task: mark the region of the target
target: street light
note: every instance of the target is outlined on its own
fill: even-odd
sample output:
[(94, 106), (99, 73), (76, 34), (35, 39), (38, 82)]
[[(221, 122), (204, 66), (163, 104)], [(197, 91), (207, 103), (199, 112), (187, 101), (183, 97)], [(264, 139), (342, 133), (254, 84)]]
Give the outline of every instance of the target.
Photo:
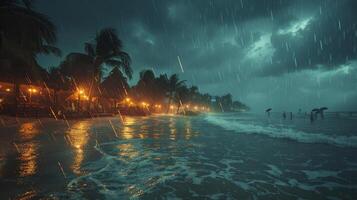
[(77, 107), (78, 111), (80, 109), (80, 105), (81, 95), (85, 94), (84, 93), (84, 90), (82, 89), (77, 89), (78, 96)]
[(29, 101), (30, 105), (32, 101), (32, 95), (33, 93), (37, 93), (37, 89), (33, 88), (29, 88), (28, 91), (30, 95), (29, 96)]

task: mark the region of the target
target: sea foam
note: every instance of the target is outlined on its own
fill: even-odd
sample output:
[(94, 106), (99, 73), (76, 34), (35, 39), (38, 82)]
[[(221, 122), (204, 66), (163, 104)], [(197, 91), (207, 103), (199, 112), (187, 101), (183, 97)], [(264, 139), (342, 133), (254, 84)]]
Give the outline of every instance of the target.
[(275, 138), (290, 139), (300, 142), (307, 143), (320, 143), (329, 144), (341, 147), (357, 147), (357, 136), (333, 136), (321, 133), (311, 133), (302, 131), (287, 127), (282, 127), (266, 126), (262, 125), (254, 124), (250, 122), (235, 120), (226, 119), (222, 116), (209, 115), (205, 117), (205, 120), (212, 124), (219, 126), (227, 130), (233, 131), (237, 133), (248, 134), (260, 134)]

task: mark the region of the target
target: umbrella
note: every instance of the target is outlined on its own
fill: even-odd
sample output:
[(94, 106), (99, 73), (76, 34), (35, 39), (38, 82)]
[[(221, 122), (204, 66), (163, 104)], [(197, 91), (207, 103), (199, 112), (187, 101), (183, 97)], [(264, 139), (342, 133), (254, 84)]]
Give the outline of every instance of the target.
[(320, 108), (320, 111), (328, 110), (328, 108), (327, 107), (324, 107)]
[(269, 112), (273, 109), (271, 108), (269, 108), (265, 111), (268, 112)]
[(312, 109), (312, 112), (320, 112), (320, 109), (316, 108)]

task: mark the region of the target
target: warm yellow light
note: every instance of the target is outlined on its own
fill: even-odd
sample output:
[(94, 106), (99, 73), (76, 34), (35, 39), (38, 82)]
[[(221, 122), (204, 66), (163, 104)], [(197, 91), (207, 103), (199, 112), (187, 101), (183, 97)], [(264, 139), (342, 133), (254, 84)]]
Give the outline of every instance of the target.
[(0, 99), (0, 103), (4, 102), (3, 101), (3, 99)]
[(84, 94), (84, 90), (83, 89), (79, 89), (78, 92), (80, 94)]
[(189, 108), (191, 106), (187, 105), (186, 104), (186, 108)]
[(196, 106), (194, 106), (194, 109), (197, 110), (199, 108)]
[(161, 105), (159, 103), (158, 107), (161, 108)]
[(170, 108), (171, 109), (173, 109), (175, 107), (171, 105)]
[(126, 102), (130, 102), (132, 100), (130, 98), (126, 98), (125, 100)]
[(8, 88), (4, 91), (9, 92), (12, 90), (9, 88)]

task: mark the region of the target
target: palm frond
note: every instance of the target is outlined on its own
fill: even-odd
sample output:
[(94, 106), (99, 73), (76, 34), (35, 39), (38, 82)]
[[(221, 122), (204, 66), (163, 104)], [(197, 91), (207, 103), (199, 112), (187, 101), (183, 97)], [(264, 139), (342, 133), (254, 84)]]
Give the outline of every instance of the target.
[(41, 14), (29, 9), (17, 6), (4, 6), (0, 8), (0, 23), (2, 26), (2, 32), (3, 36), (18, 43), (24, 48), (34, 51), (39, 50), (41, 45), (52, 45), (57, 41), (56, 33), (56, 29), (54, 25), (48, 18), (46, 15)]
[(114, 28), (104, 28), (106, 29), (102, 29), (97, 35), (95, 39), (96, 43), (96, 55), (99, 56), (105, 57), (109, 55), (113, 55), (117, 54), (121, 51), (122, 47), (122, 43), (120, 39), (118, 37)]
[(40, 53), (49, 54), (53, 54), (59, 57), (61, 56), (61, 50), (59, 48), (52, 46), (48, 45), (45, 45), (41, 46), (41, 48)]
[(128, 53), (124, 52), (120, 52), (117, 54), (112, 56), (105, 60), (105, 63), (110, 66), (117, 66), (121, 68), (124, 72), (126, 76), (130, 79), (132, 78), (133, 71), (130, 65), (131, 65), (131, 59)]

